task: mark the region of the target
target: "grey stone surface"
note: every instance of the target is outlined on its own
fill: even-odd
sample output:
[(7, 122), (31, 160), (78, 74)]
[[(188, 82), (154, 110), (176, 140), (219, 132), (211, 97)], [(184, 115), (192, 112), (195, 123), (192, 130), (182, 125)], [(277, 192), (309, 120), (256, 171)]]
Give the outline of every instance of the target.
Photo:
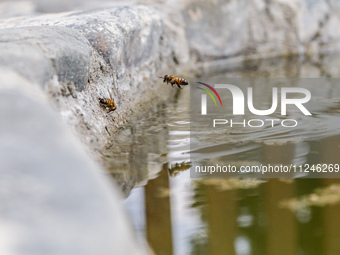
[(90, 160), (79, 142), (70, 132), (57, 113), (46, 107), (47, 98), (43, 93), (26, 80), (11, 70), (0, 68), (0, 75), (0, 186), (0, 253), (8, 255), (29, 254), (41, 255), (78, 254), (146, 254), (145, 249), (137, 245), (130, 226), (123, 211), (120, 197), (114, 185), (105, 178), (99, 167)]
[(0, 19), (25, 15), (31, 15), (35, 13), (35, 5), (30, 1), (6, 1), (2, 0), (1, 2), (0, 0)]
[[(117, 1), (110, 2), (104, 1), (99, 2), (107, 6), (121, 4), (130, 5), (130, 8), (112, 8), (108, 11), (104, 11), (83, 13), (79, 12), (50, 16), (43, 16), (35, 18), (22, 18), (6, 21), (0, 26), (4, 27), (9, 26), (40, 25), (45, 24), (52, 25), (56, 24), (75, 28), (83, 32), (94, 46), (101, 51), (106, 61), (113, 60), (110, 56), (115, 56), (115, 51), (111, 45), (128, 46), (140, 42), (134, 40), (131, 35), (138, 30), (138, 24), (143, 26), (143, 22), (155, 32), (159, 31), (155, 22), (160, 22), (166, 26), (163, 35), (168, 38), (164, 41), (174, 40), (178, 44), (175, 50), (175, 58), (180, 57), (189, 49), (192, 55), (199, 61), (207, 61), (240, 56), (246, 58), (254, 55), (258, 57), (278, 55), (301, 54), (311, 55), (339, 49), (340, 32), (336, 29), (340, 24), (340, 8), (336, 1), (326, 0), (311, 1), (307, 0), (271, 1), (262, 0), (250, 1), (245, 0), (233, 1), (216, 0), (156, 1), (131, 1), (124, 3)], [(134, 63), (140, 58), (143, 51), (135, 52), (131, 51), (135, 57), (130, 59), (124, 56), (124, 60)], [(87, 3), (77, 6), (91, 9), (91, 1), (84, 1)], [(153, 20), (153, 24), (147, 23), (149, 16), (142, 13), (148, 13)], [(69, 3), (74, 6), (70, 10), (77, 10), (75, 0)], [(147, 7), (138, 7), (137, 3), (148, 4)], [(54, 1), (47, 3), (45, 5), (53, 5)], [(114, 33), (117, 37), (107, 36)], [(143, 49), (138, 46), (131, 49)], [(103, 40), (110, 45), (103, 44)], [(124, 37), (122, 41), (120, 34)]]
[[(31, 27), (41, 27), (53, 29), (58, 26), (60, 30), (67, 29), (80, 33), (87, 39), (93, 49), (90, 59), (90, 72), (88, 83), (82, 93), (74, 93), (70, 96), (64, 93), (68, 86), (65, 81), (60, 79), (60, 71), (58, 74), (59, 78), (47, 82), (46, 90), (55, 106), (70, 125), (84, 142), (91, 147), (90, 151), (98, 159), (102, 157), (101, 150), (111, 140), (110, 136), (115, 134), (129, 119), (130, 115), (147, 110), (152, 104), (152, 99), (166, 98), (170, 95), (174, 94), (176, 90), (161, 83), (158, 77), (166, 74), (183, 72), (189, 60), (189, 52), (185, 42), (184, 29), (180, 29), (164, 19), (164, 15), (152, 7), (140, 6), (123, 6), (106, 10), (53, 14), (34, 17), (26, 17), (6, 20), (1, 23), (0, 27), (7, 28), (12, 26), (26, 30)], [(98, 97), (109, 97), (108, 91), (110, 90), (117, 105), (117, 110), (108, 115), (98, 102)], [(69, 51), (69, 58), (77, 54)], [(20, 72), (20, 68), (14, 68)]]
[(260, 0), (254, 1), (241, 0), (237, 1), (211, 0), (207, 1), (203, 0), (194, 1), (188, 0), (182, 8), (186, 33), (191, 52), (201, 61), (206, 61), (236, 56), (244, 56), (274, 54), (272, 55), (305, 54), (317, 54), (324, 51), (339, 50), (339, 39), (340, 33), (337, 28), (340, 24), (339, 8), (335, 1), (320, 0), (316, 1), (302, 0), (295, 0), (283, 1), (279, 0), (271, 1)]
[(13, 17), (24, 15), (29, 15), (41, 13), (51, 13), (64, 12), (78, 10), (89, 10), (99, 8), (106, 8), (124, 4), (124, 5), (136, 3), (136, 0), (72, 0), (0, 0), (0, 18), (4, 18)]
[(87, 40), (79, 33), (73, 29), (58, 27), (49, 27), (44, 26), (40, 27), (16, 28), (0, 29), (0, 65), (11, 67), (32, 82), (38, 84), (43, 87), (56, 73), (61, 82), (73, 82), (79, 91), (83, 89), (88, 81), (90, 65), (91, 48)]
[[(189, 59), (188, 51), (177, 51), (177, 38), (182, 37), (175, 27), (168, 26), (156, 10), (142, 7), (127, 7), (94, 12), (71, 13), (22, 18), (23, 23), (13, 21), (17, 24), (0, 30), (0, 47), (4, 57), (0, 65), (11, 68), (34, 84), (35, 88), (47, 97), (37, 105), (26, 102), (25, 95), (31, 90), (32, 84), (16, 96), (25, 105), (16, 112), (10, 112), (8, 116), (0, 116), (3, 120), (22, 110), (26, 116), (22, 122), (25, 127), (13, 129), (13, 133), (26, 140), (17, 154), (11, 148), (5, 156), (11, 160), (2, 162), (7, 176), (3, 181), (10, 184), (21, 177), (21, 188), (5, 186), (8, 191), (1, 197), (10, 199), (9, 193), (17, 194), (17, 208), (23, 211), (22, 220), (15, 218), (14, 210), (8, 210), (9, 202), (4, 205), (3, 223), (9, 227), (4, 231), (17, 233), (4, 241), (1, 250), (10, 247), (11, 254), (20, 254), (24, 250), (32, 250), (34, 254), (44, 253), (57, 254), (136, 254), (138, 250), (125, 219), (121, 214), (119, 205), (115, 206), (115, 190), (108, 189), (106, 180), (101, 180), (103, 187), (85, 173), (91, 162), (84, 154), (84, 164), (79, 164), (72, 160), (75, 156), (71, 144), (75, 138), (60, 135), (53, 117), (37, 110), (41, 108), (48, 111), (48, 104), (58, 111), (71, 129), (86, 146), (88, 154), (94, 159), (99, 161), (103, 158), (102, 148), (112, 145), (112, 136), (129, 121), (130, 116), (147, 110), (154, 104), (150, 100), (168, 96), (176, 90), (159, 82), (158, 77), (179, 67)], [(109, 115), (98, 103), (98, 97), (109, 97), (108, 90), (112, 93), (118, 109)], [(82, 247), (76, 240), (70, 249), (67, 242), (76, 238), (89, 244)], [(25, 211), (26, 204), (18, 198), (24, 192), (23, 199), (30, 202), (30, 207)], [(103, 208), (94, 212), (91, 219), (90, 211), (92, 207)], [(46, 129), (30, 129), (31, 124), (35, 127), (47, 125)], [(44, 219), (39, 224), (34, 217), (35, 214)], [(102, 192), (107, 198), (100, 198), (96, 192)], [(82, 86), (82, 79), (86, 76), (86, 87)], [(61, 233), (66, 228), (68, 232), (64, 237)], [(10, 126), (0, 132), (5, 135)], [(13, 100), (6, 92), (3, 97)], [(11, 76), (7, 76), (6, 80), (16, 80)], [(28, 168), (31, 178), (26, 180)], [(57, 149), (44, 149), (48, 145)], [(165, 35), (170, 36), (172, 40), (165, 39)], [(70, 223), (79, 212), (77, 219)], [(159, 93), (159, 88), (163, 88), (163, 93)], [(6, 172), (14, 172), (14, 177)], [(45, 169), (50, 163), (52, 168)], [(87, 240), (93, 237), (93, 243)], [(125, 248), (128, 242), (130, 250)], [(34, 237), (29, 238), (29, 231)], [(105, 252), (112, 248), (112, 253)], [(65, 203), (61, 199), (66, 196)], [(30, 230), (37, 225), (35, 231)], [(102, 205), (104, 199), (107, 205)], [(7, 105), (8, 100), (2, 102)]]

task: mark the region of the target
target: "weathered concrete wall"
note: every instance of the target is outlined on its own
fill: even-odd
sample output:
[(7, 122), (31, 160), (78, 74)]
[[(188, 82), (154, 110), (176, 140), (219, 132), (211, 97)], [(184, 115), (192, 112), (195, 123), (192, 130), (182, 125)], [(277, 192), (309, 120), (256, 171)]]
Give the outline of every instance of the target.
[[(251, 1), (242, 0), (224, 1), (220, 0), (202, 1), (167, 1), (160, 4), (154, 1), (148, 1), (149, 5), (136, 5), (129, 1), (129, 6), (113, 7), (105, 10), (87, 11), (76, 11), (69, 13), (48, 14), (32, 17), (22, 17), (3, 20), (0, 25), (0, 39), (3, 57), (0, 61), (3, 66), (10, 66), (31, 81), (35, 81), (49, 93), (53, 102), (69, 124), (88, 146), (97, 159), (101, 157), (101, 150), (110, 140), (110, 136), (123, 126), (132, 114), (147, 109), (150, 104), (150, 98), (174, 93), (169, 88), (161, 87), (158, 77), (168, 73), (186, 74), (191, 70), (195, 75), (205, 70), (228, 68), (232, 63), (224, 61), (229, 59), (242, 61), (246, 59), (295, 54), (306, 54), (314, 57), (326, 51), (338, 50), (340, 46), (339, 17), (339, 6), (333, 1), (322, 0), (318, 1), (297, 0), (283, 1), (267, 1), (263, 0)], [(108, 90), (112, 91), (118, 109), (114, 113), (108, 114), (98, 105), (97, 97), (109, 97)], [(91, 1), (85, 1), (79, 8), (86, 6)], [(55, 73), (59, 79), (51, 79)], [(34, 2), (37, 6), (41, 4), (38, 0)], [(54, 1), (48, 1), (52, 6)], [(167, 89), (165, 93), (160, 88)], [(73, 84), (77, 91), (73, 91)]]
[[(164, 21), (162, 15), (152, 8), (141, 6), (134, 7), (119, 7), (108, 10), (39, 16), (35, 18), (21, 18), (14, 20), (9, 20), (2, 23), (3, 27), (15, 27), (0, 30), (0, 48), (3, 48), (3, 57), (0, 64), (11, 67), (31, 81), (41, 85), (51, 97), (54, 106), (59, 110), (66, 120), (84, 142), (91, 147), (91, 151), (101, 157), (100, 151), (119, 127), (125, 124), (129, 116), (150, 106), (150, 98), (165, 97), (174, 90), (162, 94), (159, 90), (161, 82), (158, 77), (172, 71), (179, 70), (179, 66), (183, 67), (189, 60), (189, 54), (187, 46), (177, 50), (177, 43), (183, 39), (183, 30), (178, 30)], [(98, 104), (98, 97), (109, 97), (108, 90), (111, 91), (118, 108), (114, 113), (108, 114)], [(58, 79), (52, 79), (53, 75), (57, 75)], [(72, 90), (74, 84), (77, 91)]]
[(58, 75), (59, 81), (64, 82), (72, 81), (79, 92), (87, 85), (90, 69), (91, 47), (89, 42), (75, 30), (67, 28), (41, 26), (43, 27), (16, 28), (0, 29), (0, 53), (2, 57), (0, 59), (0, 65), (5, 66), (17, 71), (21, 75), (26, 78), (31, 82), (36, 84), (43, 88), (54, 75)]
[(236, 56), (247, 56), (256, 55), (260, 57), (295, 54), (317, 54), (324, 51), (339, 50), (340, 32), (335, 28), (340, 26), (340, 5), (335, 1), (322, 0), (314, 1), (304, 0), (274, 1), (258, 0), (254, 1), (240, 0), (231, 0), (227, 1), (221, 0), (201, 0), (193, 1), (189, 0), (183, 10), (183, 15), (186, 26), (186, 35), (192, 52), (202, 61), (206, 61)]
[[(109, 187), (108, 180), (101, 173), (105, 171), (98, 165), (93, 165), (90, 160), (102, 158), (101, 149), (105, 146), (110, 146), (111, 136), (128, 121), (130, 116), (148, 109), (152, 106), (151, 98), (166, 97), (176, 90), (169, 87), (166, 93), (159, 93), (161, 84), (158, 77), (170, 70), (174, 71), (188, 56), (188, 51), (179, 53), (176, 49), (176, 38), (180, 36), (174, 28), (166, 25), (161, 16), (153, 9), (141, 6), (133, 7), (120, 7), (108, 10), (51, 15), (33, 18), (23, 26), (15, 25), (0, 29), (0, 49), (1, 53), (0, 68), (3, 68), (0, 97), (4, 98), (0, 112), (2, 119), (6, 125), (0, 125), (0, 132), (3, 137), (0, 151), (5, 152), (1, 160), (1, 182), (3, 189), (0, 195), (4, 203), (0, 215), (0, 219), (5, 225), (1, 236), (6, 236), (0, 244), (0, 253), (13, 254), (24, 254), (28, 250), (35, 254), (145, 254), (145, 249), (141, 249), (135, 240), (118, 200), (117, 189)], [(108, 90), (112, 93), (117, 105), (117, 111), (109, 114), (98, 105), (98, 97), (109, 97)], [(82, 147), (57, 117), (55, 112), (59, 112), (73, 132), (86, 146)], [(173, 40), (167, 40), (163, 35), (170, 35)], [(86, 148), (91, 159), (82, 151)]]
[(78, 10), (90, 10), (100, 8), (104, 8), (113, 7), (119, 5), (133, 5), (138, 1), (134, 0), (95, 0), (97, 1), (89, 0), (0, 0), (0, 18), (14, 17), (26, 15), (33, 15), (45, 13), (51, 13), (64, 12)]
[(74, 254), (146, 254), (145, 249), (136, 244), (135, 238), (130, 225), (123, 210), (121, 198), (115, 188), (101, 173), (98, 166), (89, 158), (78, 141), (67, 128), (57, 113), (46, 106), (47, 96), (26, 79), (9, 69), (0, 68), (0, 137), (1, 141), (0, 146), (0, 253), (8, 255), (27, 254), (45, 255)]

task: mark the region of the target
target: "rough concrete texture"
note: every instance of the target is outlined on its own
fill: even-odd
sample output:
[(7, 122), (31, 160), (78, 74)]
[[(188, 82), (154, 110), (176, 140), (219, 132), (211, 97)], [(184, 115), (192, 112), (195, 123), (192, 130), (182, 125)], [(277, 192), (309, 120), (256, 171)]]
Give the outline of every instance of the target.
[(79, 33), (73, 29), (58, 27), (45, 27), (32, 27), (26, 28), (4, 29), (0, 30), (0, 53), (2, 57), (0, 59), (0, 65), (12, 68), (30, 81), (44, 87), (47, 82), (52, 79), (53, 75), (57, 75), (60, 82), (73, 82), (79, 92), (87, 85), (90, 67), (91, 47), (88, 41)]
[(340, 6), (334, 1), (323, 0), (315, 1), (304, 0), (274, 1), (259, 0), (253, 1), (241, 0), (235, 1), (213, 0), (206, 1), (202, 0), (193, 1), (189, 0), (183, 11), (183, 15), (186, 26), (186, 34), (191, 50), (201, 61), (205, 61), (235, 56), (247, 56), (256, 55), (260, 56), (275, 55), (286, 55), (294, 53), (311, 54), (317, 54), (324, 51), (339, 49), (340, 31), (335, 28), (340, 26)]
[(135, 242), (135, 238), (122, 208), (121, 199), (116, 190), (103, 175), (99, 168), (87, 156), (79, 142), (70, 132), (62, 121), (57, 113), (46, 107), (46, 96), (25, 79), (9, 69), (0, 69), (0, 141), (0, 204), (0, 248), (1, 254), (42, 254), (147, 254)]
[[(95, 11), (79, 11), (9, 19), (1, 21), (0, 28), (8, 28), (15, 34), (20, 34), (31, 26), (33, 38), (19, 43), (13, 41), (23, 35), (13, 36), (3, 61), (26, 77), (39, 83), (43, 86), (47, 83), (46, 89), (54, 103), (70, 125), (84, 142), (88, 144), (97, 159), (102, 158), (101, 151), (103, 147), (110, 146), (111, 136), (126, 123), (130, 116), (139, 111), (147, 110), (150, 105), (150, 99), (174, 93), (168, 86), (161, 87), (158, 77), (169, 73), (185, 74), (190, 70), (196, 74), (204, 70), (211, 70), (215, 64), (222, 69), (231, 65), (223, 59), (238, 58), (241, 63), (245, 59), (301, 53), (314, 56), (324, 51), (339, 49), (339, 7), (335, 1), (309, 1), (305, 0), (275, 1), (256, 0), (258, 1), (187, 0), (187, 1), (166, 1), (162, 3), (155, 1), (149, 1), (147, 6), (133, 4)], [(110, 90), (117, 105), (117, 110), (109, 115), (98, 103), (98, 97), (109, 97)], [(200, 68), (195, 68), (193, 60), (203, 63)], [(50, 80), (53, 74), (57, 74), (58, 79)], [(20, 57), (21, 61), (9, 61)], [(74, 92), (74, 86), (82, 93)], [(2, 31), (4, 37), (9, 30)], [(58, 38), (66, 38), (62, 43)], [(88, 66), (90, 71), (86, 81)], [(41, 62), (45, 68), (40, 69)], [(48, 3), (53, 5), (54, 1), (49, 1)], [(210, 59), (212, 64), (206, 64)]]
[[(210, 0), (160, 1), (152, 0), (123, 2), (119, 1), (107, 1), (103, 0), (98, 2), (98, 6), (107, 7), (123, 4), (131, 6), (133, 10), (137, 4), (148, 4), (148, 10), (155, 10), (163, 22), (169, 27), (173, 26), (178, 35), (184, 36), (185, 40), (176, 41), (181, 49), (190, 50), (192, 57), (201, 62), (228, 58), (237, 56), (250, 57), (263, 57), (294, 54), (304, 54), (313, 55), (328, 51), (339, 50), (340, 31), (336, 28), (340, 25), (340, 5), (334, 0), (319, 0), (315, 1), (303, 0), (291, 0), (287, 1), (277, 0), (272, 1), (264, 0), (249, 1), (245, 0)], [(43, 16), (36, 18), (18, 18), (6, 21), (0, 26), (23, 26), (30, 25), (55, 24), (57, 19), (67, 19), (68, 21), (58, 24), (72, 27), (73, 19), (62, 14), (57, 17)], [(86, 10), (93, 7), (93, 1), (85, 1), (81, 3), (77, 0), (72, 0), (63, 6), (68, 10)], [(58, 11), (56, 0), (48, 1), (33, 0), (35, 8), (42, 8), (47, 12)], [(99, 20), (120, 22), (125, 20), (104, 17)], [(172, 38), (170, 33), (167, 38)], [(176, 37), (176, 40), (182, 37)]]
[[(163, 16), (153, 8), (142, 6), (129, 7), (125, 6), (107, 10), (72, 13), (53, 14), (5, 21), (1, 24), (8, 27), (10, 22), (15, 28), (10, 29), (14, 35), (20, 34), (26, 30), (31, 30), (32, 38), (27, 42), (14, 44), (15, 38), (9, 42), (14, 51), (21, 52), (27, 52), (26, 62), (23, 56), (21, 61), (13, 63), (6, 63), (28, 78), (38, 74), (38, 79), (31, 79), (45, 86), (46, 79), (50, 79), (47, 83), (46, 90), (54, 104), (83, 141), (91, 147), (90, 151), (96, 154), (98, 158), (102, 157), (101, 150), (110, 140), (110, 136), (126, 123), (130, 115), (147, 109), (151, 106), (150, 98), (163, 98), (176, 91), (169, 86), (162, 85), (158, 77), (177, 70), (189, 61), (189, 52), (187, 47), (178, 48), (177, 43), (183, 41), (183, 30), (178, 31), (175, 26), (163, 21)], [(98, 97), (109, 97), (110, 90), (117, 105), (117, 110), (109, 114), (98, 104)], [(73, 30), (73, 34), (69, 35), (72, 40), (64, 36), (65, 42), (61, 42), (57, 38), (63, 34), (70, 34), (69, 30)], [(80, 93), (74, 91), (73, 83), (78, 90), (84, 89), (84, 79), (89, 79), (85, 89)], [(42, 55), (25, 49), (27, 46), (37, 51), (46, 50)], [(84, 41), (85, 37), (91, 46), (92, 52), (90, 57), (88, 45)], [(44, 68), (38, 70), (33, 67), (40, 65), (45, 60)], [(57, 74), (58, 78), (51, 80), (53, 74)], [(8, 33), (8, 29), (3, 29), (4, 36)], [(160, 93), (160, 88), (166, 89), (165, 93)], [(86, 73), (90, 63), (90, 74)], [(10, 56), (3, 60), (14, 59)], [(73, 46), (67, 47), (68, 42)], [(20, 68), (25, 64), (27, 68)], [(31, 65), (27, 64), (30, 58)], [(48, 32), (49, 29), (56, 32)], [(182, 45), (186, 46), (185, 41)]]
[(29, 15), (43, 13), (51, 13), (64, 12), (76, 10), (89, 10), (97, 8), (104, 8), (113, 7), (119, 5), (124, 5), (133, 4), (137, 2), (136, 0), (95, 0), (97, 1), (89, 0), (0, 0), (0, 17), (3, 18), (13, 17), (25, 15)]
[(0, 0), (0, 18), (4, 18), (15, 17), (25, 15), (31, 15), (35, 13), (35, 8), (34, 4), (30, 1), (2, 1)]
[[(142, 7), (120, 7), (105, 11), (51, 15), (50, 21), (47, 17), (32, 18), (39, 20), (24, 27), (10, 27), (0, 30), (0, 48), (3, 57), (0, 61), (0, 66), (6, 67), (26, 78), (28, 82), (20, 82), (22, 91), (18, 89), (12, 92), (20, 91), (17, 98), (24, 106), (8, 114), (2, 118), (12, 118), (1, 132), (6, 137), (13, 137), (16, 132), (22, 140), (20, 150), (16, 154), (13, 149), (2, 148), (8, 152), (1, 160), (3, 173), (6, 191), (2, 197), (16, 202), (17, 214), (8, 202), (3, 207), (4, 214), (0, 215), (1, 221), (9, 227), (3, 230), (12, 234), (0, 244), (1, 249), (11, 254), (23, 254), (22, 251), (32, 250), (33, 254), (82, 254), (145, 254), (134, 241), (114, 194), (115, 190), (107, 189), (107, 181), (103, 176), (99, 176), (100, 168), (90, 167), (89, 160), (85, 155), (78, 155), (77, 149), (72, 146), (76, 141), (68, 135), (62, 136), (65, 127), (52, 118), (48, 105), (60, 112), (62, 116), (95, 159), (102, 159), (102, 147), (112, 146), (112, 137), (128, 120), (129, 116), (148, 110), (152, 104), (149, 100), (165, 97), (177, 90), (162, 84), (157, 77), (165, 74), (165, 70), (175, 70), (184, 59), (189, 59), (188, 52), (178, 56), (175, 47), (178, 34), (174, 28), (166, 26), (161, 17), (155, 10)], [(109, 97), (108, 90), (112, 93), (118, 109), (109, 115), (99, 104), (98, 97)], [(25, 99), (25, 94), (31, 90), (32, 86), (46, 96), (38, 103)], [(0, 96), (9, 99), (2, 102), (6, 105), (13, 99), (4, 90)], [(25, 117), (21, 126), (17, 123), (22, 116), (17, 114), (21, 109)], [(3, 77), (4, 81), (14, 81), (16, 78), (12, 75)], [(172, 36), (173, 41), (164, 40), (163, 34)], [(8, 133), (16, 123), (18, 128)], [(20, 183), (19, 187), (12, 185), (15, 181)], [(2, 107), (3, 114), (7, 111), (7, 107)], [(80, 157), (84, 157), (84, 162), (79, 162)], [(30, 130), (31, 125), (39, 128)], [(3, 81), (0, 86), (7, 86)], [(160, 85), (164, 88), (161, 94)], [(15, 145), (20, 142), (14, 139)], [(24, 201), (31, 201), (29, 205)]]

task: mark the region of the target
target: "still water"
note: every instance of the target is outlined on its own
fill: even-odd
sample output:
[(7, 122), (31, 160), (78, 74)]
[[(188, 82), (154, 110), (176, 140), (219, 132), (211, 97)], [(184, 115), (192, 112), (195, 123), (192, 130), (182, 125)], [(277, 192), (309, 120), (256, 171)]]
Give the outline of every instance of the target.
[[(216, 254), (241, 255), (286, 255), (290, 254), (303, 255), (340, 255), (340, 179), (310, 179), (302, 178), (280, 179), (191, 179), (189, 167), (198, 159), (190, 158), (190, 152), (201, 153), (210, 152), (209, 160), (277, 162), (291, 162), (302, 161), (312, 163), (322, 162), (333, 163), (340, 163), (340, 84), (321, 88), (325, 93), (321, 101), (328, 103), (315, 118), (323, 118), (329, 120), (330, 125), (324, 130), (308, 129), (310, 133), (297, 132), (282, 140), (285, 134), (278, 132), (244, 133), (233, 130), (230, 135), (232, 139), (220, 147), (202, 146), (199, 150), (190, 148), (190, 100), (189, 89), (178, 90), (168, 101), (160, 103), (134, 120), (123, 129), (104, 153), (108, 171), (118, 183), (127, 197), (125, 201), (127, 209), (140, 240), (146, 240), (156, 255)], [(275, 59), (243, 63), (243, 69), (208, 75), (201, 80), (248, 77), (297, 78), (340, 77), (340, 56), (323, 56), (316, 61), (297, 58), (279, 60)], [(173, 89), (169, 86), (164, 88), (164, 92)], [(218, 141), (218, 133), (214, 138)]]

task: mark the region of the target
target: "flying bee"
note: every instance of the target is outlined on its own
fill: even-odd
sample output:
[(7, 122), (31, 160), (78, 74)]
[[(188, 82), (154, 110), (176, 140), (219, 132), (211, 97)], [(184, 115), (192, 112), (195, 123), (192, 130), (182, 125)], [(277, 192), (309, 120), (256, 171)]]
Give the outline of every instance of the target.
[(191, 162), (187, 162), (183, 161), (182, 163), (176, 163), (170, 166), (172, 167), (168, 168), (168, 173), (169, 171), (170, 176), (175, 176), (181, 172), (191, 168), (190, 167), (192, 166)]
[(188, 85), (188, 83), (185, 79), (178, 77), (176, 77), (172, 75), (164, 75), (164, 77), (158, 77), (163, 79), (163, 83), (166, 82), (167, 82), (168, 85), (169, 81), (172, 87), (174, 86), (172, 85), (177, 85), (179, 89), (182, 89), (181, 85)]
[(108, 92), (110, 96), (110, 98), (98, 98), (100, 105), (106, 108), (108, 108), (108, 109), (107, 113), (111, 113), (109, 112), (116, 110), (116, 105), (111, 94), (109, 90), (108, 91)]

